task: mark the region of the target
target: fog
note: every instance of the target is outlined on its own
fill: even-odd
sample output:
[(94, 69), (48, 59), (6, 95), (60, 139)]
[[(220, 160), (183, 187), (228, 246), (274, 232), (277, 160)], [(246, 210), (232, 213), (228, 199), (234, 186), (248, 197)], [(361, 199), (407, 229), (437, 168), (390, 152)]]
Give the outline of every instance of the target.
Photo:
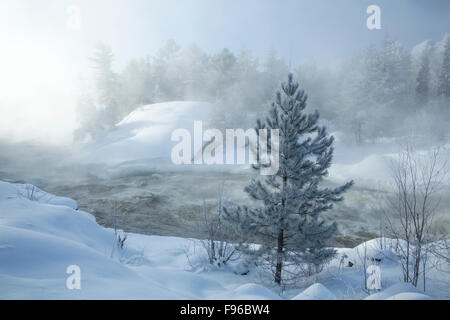
[[(103, 0), (0, 0), (0, 299), (246, 299), (450, 299), (450, 0)], [(176, 314), (227, 314), (227, 310), (189, 305), (164, 310)], [(234, 305), (231, 314), (273, 313), (269, 303)]]
[[(140, 106), (173, 101), (202, 101), (211, 106), (207, 126), (213, 128), (252, 128), (257, 118), (264, 118), (276, 90), (291, 72), (308, 94), (308, 111), (319, 110), (322, 121), (336, 137), (336, 166), (350, 166), (347, 172), (354, 173), (353, 164), (362, 168), (369, 158), (394, 153), (407, 141), (414, 142), (421, 151), (434, 146), (448, 146), (450, 127), (449, 102), (443, 76), (450, 37), (450, 3), (446, 1), (376, 1), (381, 9), (381, 30), (368, 30), (366, 9), (373, 1), (266, 1), (255, 0), (139, 1), (42, 1), (38, 2), (8, 0), (0, 2), (0, 165), (0, 179), (34, 183), (54, 193), (76, 198), (86, 210), (94, 210), (101, 223), (108, 224), (108, 207), (104, 204), (113, 198), (122, 201), (124, 208), (131, 204), (139, 219), (129, 221), (129, 229), (138, 232), (182, 235), (191, 233), (170, 223), (170, 227), (149, 225), (139, 229), (140, 222), (149, 209), (146, 204), (136, 206), (133, 199), (145, 190), (152, 193), (151, 201), (157, 201), (151, 212), (171, 212), (176, 216), (189, 215), (199, 207), (201, 193), (189, 192), (194, 174), (169, 172), (162, 182), (153, 176), (160, 168), (137, 169), (131, 164), (121, 164), (112, 168), (103, 166), (101, 160), (113, 157), (100, 147), (113, 145), (119, 140), (117, 124)], [(369, 187), (375, 181), (349, 175), (343, 179), (355, 178), (359, 184), (350, 196), (351, 204), (339, 211), (346, 231), (340, 235), (343, 243), (356, 243), (347, 239), (347, 232), (358, 239), (371, 232), (361, 217), (360, 207), (376, 195)], [(205, 180), (202, 193), (212, 201), (219, 173), (198, 173)], [(242, 189), (248, 177), (246, 173), (229, 178), (234, 199), (242, 199)], [(172, 198), (159, 197), (163, 190), (174, 190), (185, 199), (175, 206)], [(153, 185), (135, 185), (150, 177)], [(101, 150), (89, 158), (84, 156), (94, 149)]]
[[(370, 31), (365, 26), (367, 1), (345, 1), (337, 5), (332, 1), (285, 1), (281, 4), (275, 1), (247, 1), (237, 3), (226, 1), (192, 1), (188, 2), (170, 1), (43, 1), (38, 3), (12, 0), (0, 3), (0, 34), (2, 39), (0, 84), (2, 88), (0, 96), (0, 107), (3, 115), (0, 124), (1, 137), (11, 141), (37, 141), (56, 144), (72, 142), (72, 133), (78, 126), (75, 101), (79, 94), (81, 80), (93, 76), (89, 59), (99, 41), (110, 45), (115, 55), (114, 67), (120, 71), (132, 58), (153, 57), (168, 39), (174, 39), (181, 47), (194, 43), (208, 54), (213, 54), (225, 47), (236, 54), (243, 45), (249, 48), (256, 58), (262, 60), (273, 47), (290, 68), (294, 69), (301, 63), (314, 63), (328, 65), (348, 56), (371, 43), (380, 43), (383, 32), (389, 32), (393, 39), (403, 42), (409, 48), (427, 39), (441, 40), (444, 32), (449, 30), (448, 1), (435, 1), (431, 3), (408, 1), (378, 1), (383, 13), (383, 28), (379, 31)], [(70, 5), (80, 8), (80, 29), (68, 26)], [(426, 19), (427, 23), (417, 23)]]

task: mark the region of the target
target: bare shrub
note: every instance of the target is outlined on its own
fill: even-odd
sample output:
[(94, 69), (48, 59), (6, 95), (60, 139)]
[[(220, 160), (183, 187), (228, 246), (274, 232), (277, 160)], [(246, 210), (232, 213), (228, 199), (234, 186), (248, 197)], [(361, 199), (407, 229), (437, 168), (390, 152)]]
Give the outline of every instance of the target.
[(398, 159), (391, 162), (391, 169), (393, 181), (393, 194), (385, 197), (384, 201), (383, 212), (388, 225), (388, 230), (393, 238), (398, 240), (398, 250), (403, 273), (403, 280), (417, 286), (421, 275), (424, 279), (426, 275), (428, 252), (424, 246), (436, 239), (430, 228), (440, 202), (440, 192), (445, 185), (448, 169), (447, 161), (441, 159), (441, 149), (437, 148), (427, 153), (419, 153), (409, 144), (400, 154)]

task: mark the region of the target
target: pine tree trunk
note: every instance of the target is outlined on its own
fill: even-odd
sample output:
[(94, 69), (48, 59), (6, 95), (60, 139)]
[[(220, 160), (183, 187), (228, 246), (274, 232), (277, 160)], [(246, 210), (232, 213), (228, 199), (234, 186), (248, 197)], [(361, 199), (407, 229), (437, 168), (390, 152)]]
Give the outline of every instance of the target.
[(275, 276), (275, 281), (277, 284), (281, 284), (282, 262), (283, 264), (282, 257), (284, 242), (284, 231), (281, 229), (278, 235), (277, 248), (277, 260)]
[[(281, 203), (283, 210), (283, 215), (280, 220), (280, 224), (281, 226), (280, 230), (278, 234), (277, 245), (277, 259), (275, 277), (275, 281), (277, 284), (281, 284), (281, 278), (283, 262), (283, 257), (284, 237), (283, 222), (286, 212), (285, 213), (286, 207), (286, 200), (283, 195), (283, 197)], [(285, 196), (285, 192), (287, 183), (287, 178), (285, 175), (283, 178), (283, 187), (282, 192)]]

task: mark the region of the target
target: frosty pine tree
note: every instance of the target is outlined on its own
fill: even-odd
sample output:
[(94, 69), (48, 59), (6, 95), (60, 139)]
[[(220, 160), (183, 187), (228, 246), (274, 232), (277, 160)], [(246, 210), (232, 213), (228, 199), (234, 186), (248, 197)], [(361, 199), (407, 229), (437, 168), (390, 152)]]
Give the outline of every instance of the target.
[(444, 49), (442, 65), (439, 77), (438, 94), (439, 95), (444, 97), (448, 99), (450, 99), (450, 35), (446, 35), (445, 40), (445, 45)]
[[(261, 201), (262, 206), (254, 208), (243, 206), (229, 206), (224, 208), (225, 218), (245, 237), (240, 245), (242, 250), (249, 254), (254, 254), (260, 265), (265, 266), (273, 273), (274, 281), (279, 284), (294, 280), (299, 276), (301, 270), (317, 269), (332, 258), (335, 251), (327, 247), (336, 230), (336, 223), (326, 223), (318, 215), (332, 208), (333, 203), (343, 200), (341, 194), (351, 187), (353, 181), (336, 188), (322, 188), (318, 185), (328, 173), (327, 171), (331, 164), (333, 152), (333, 137), (328, 135), (325, 127), (318, 125), (319, 113), (308, 114), (304, 113), (307, 97), (290, 74), (287, 83), (283, 83), (272, 104), (270, 113), (265, 122), (258, 121), (258, 129), (279, 129), (279, 171), (274, 175), (252, 180), (245, 190), (253, 199)], [(250, 243), (262, 244), (256, 251)], [(254, 169), (260, 169), (258, 164)]]

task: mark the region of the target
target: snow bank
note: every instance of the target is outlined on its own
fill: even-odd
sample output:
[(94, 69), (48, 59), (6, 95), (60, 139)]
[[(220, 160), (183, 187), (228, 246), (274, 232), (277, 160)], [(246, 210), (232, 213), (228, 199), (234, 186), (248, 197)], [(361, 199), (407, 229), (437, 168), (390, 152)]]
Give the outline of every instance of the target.
[(19, 197), (28, 199), (28, 200), (55, 205), (67, 206), (75, 210), (79, 209), (76, 201), (72, 199), (65, 197), (55, 196), (44, 191), (31, 184), (16, 184), (15, 187), (4, 182), (0, 181), (0, 197), (3, 196), (9, 198)]
[(387, 300), (429, 300), (432, 298), (428, 296), (423, 294), (417, 293), (408, 292), (404, 292), (392, 296), (386, 299)]
[(319, 283), (315, 283), (303, 291), (299, 294), (292, 298), (292, 300), (336, 300), (336, 296), (329, 290), (323, 285)]
[(176, 101), (141, 106), (132, 112), (116, 125), (116, 128), (105, 137), (102, 141), (88, 146), (81, 154), (79, 158), (84, 161), (95, 163), (100, 163), (115, 164), (128, 161), (134, 161), (144, 159), (157, 159), (164, 162), (170, 160), (171, 149), (177, 142), (171, 142), (171, 134), (175, 129), (182, 128), (189, 130), (193, 134), (193, 125), (195, 120), (202, 120), (205, 131), (211, 107), (209, 103), (202, 102)]
[(430, 297), (424, 294), (418, 289), (409, 283), (397, 283), (382, 291), (369, 296), (364, 300), (419, 300), (430, 299)]
[[(109, 257), (114, 240), (114, 232), (99, 226), (90, 214), (73, 210), (73, 203), (62, 201), (55, 201), (59, 204), (48, 203), (45, 196), (31, 199), (23, 196), (25, 192), (24, 185), (14, 185), (0, 181), (0, 288), (0, 299), (59, 299), (130, 298), (162, 298), (177, 297), (177, 295), (147, 279), (143, 279), (115, 259)], [(82, 286), (81, 290), (68, 290), (66, 286), (67, 277), (66, 270), (69, 265), (77, 265), (81, 268)]]
[(234, 290), (232, 291), (235, 293), (235, 297), (242, 297), (239, 299), (257, 300), (266, 299), (277, 300), (281, 299), (280, 296), (279, 296), (270, 290), (260, 285), (252, 283), (248, 283), (250, 284), (245, 284), (240, 286)]
[[(0, 181), (0, 289), (0, 299), (233, 299), (283, 299), (273, 291), (257, 283), (260, 275), (252, 271), (244, 276), (233, 273), (233, 267), (216, 269), (194, 269), (190, 263), (193, 254), (204, 254), (200, 249), (193, 253), (188, 248), (193, 239), (129, 234), (123, 251), (116, 248), (114, 230), (101, 227), (89, 213), (74, 209), (77, 203), (64, 198), (59, 198), (26, 184), (12, 184)], [(383, 291), (370, 295), (367, 299), (426, 299), (432, 296), (447, 297), (448, 287), (434, 289), (438, 283), (442, 285), (442, 276), (438, 273), (435, 280), (428, 279), (427, 295), (409, 284), (400, 283), (401, 271), (393, 256), (389, 256), (389, 248), (395, 243), (386, 239), (383, 243), (384, 251), (377, 249), (381, 239), (375, 239), (351, 249), (338, 249), (338, 255), (319, 276), (320, 281), (299, 293), (294, 291), (285, 296), (295, 299), (344, 299), (365, 297), (362, 285), (363, 279), (361, 253), (366, 248), (367, 257), (376, 257), (381, 253), (381, 262)], [(72, 265), (80, 266), (81, 274), (81, 290), (69, 290), (66, 286), (67, 268)], [(352, 268), (341, 263), (342, 253), (355, 263)]]
[(343, 180), (354, 179), (365, 182), (368, 181), (377, 181), (384, 182), (390, 180), (390, 171), (389, 164), (395, 155), (392, 154), (372, 154), (355, 163), (349, 164), (342, 164), (336, 163), (332, 165), (329, 171), (331, 177)]
[[(226, 288), (216, 277), (187, 271), (187, 260), (185, 250), (187, 239), (129, 234), (129, 241), (125, 243), (125, 250), (121, 251), (114, 247), (115, 235), (113, 230), (100, 227), (89, 213), (74, 210), (74, 203), (38, 190), (35, 194), (41, 196), (34, 198), (28, 197), (29, 185), (12, 184), (0, 181), (0, 288), (0, 299), (276, 299), (278, 295), (263, 287), (252, 284), (235, 288)], [(69, 290), (66, 286), (68, 275), (65, 270), (72, 265), (80, 266), (81, 274), (81, 290)], [(51, 198), (53, 203), (47, 202)]]

